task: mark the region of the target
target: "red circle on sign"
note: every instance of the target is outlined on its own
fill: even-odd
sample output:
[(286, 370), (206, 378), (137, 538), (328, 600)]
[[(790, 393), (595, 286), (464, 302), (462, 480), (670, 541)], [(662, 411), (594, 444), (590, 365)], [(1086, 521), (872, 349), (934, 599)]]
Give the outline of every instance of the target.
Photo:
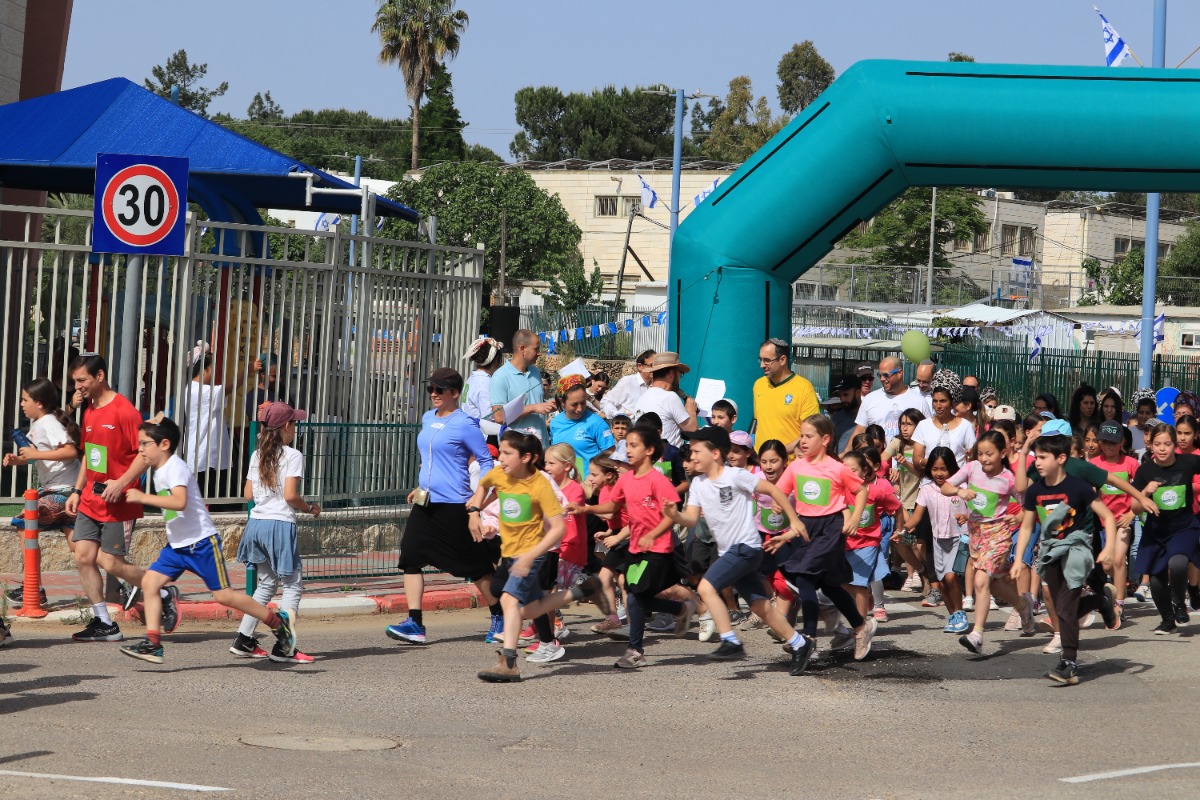
[[(106, 185), (102, 198), (102, 208), (104, 221), (110, 232), (118, 239), (127, 245), (141, 247), (149, 246), (159, 243), (168, 236), (179, 217), (180, 207), (178, 192), (174, 184), (163, 170), (155, 166), (147, 164), (135, 164), (118, 171)], [(126, 181), (136, 177), (146, 177), (162, 186), (166, 198), (162, 222), (148, 234), (137, 234), (124, 228), (113, 210), (113, 200), (117, 192)]]

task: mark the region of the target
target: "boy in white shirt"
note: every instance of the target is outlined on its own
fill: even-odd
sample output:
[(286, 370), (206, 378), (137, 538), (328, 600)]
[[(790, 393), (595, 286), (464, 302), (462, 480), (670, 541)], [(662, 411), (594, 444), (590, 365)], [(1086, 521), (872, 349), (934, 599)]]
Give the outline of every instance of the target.
[(199, 576), (218, 603), (255, 617), (271, 628), (282, 648), (289, 654), (295, 649), (295, 636), (287, 612), (273, 612), (246, 595), (231, 588), (226, 570), (221, 539), (206, 509), (195, 477), (184, 461), (174, 454), (181, 438), (179, 427), (169, 419), (156, 422), (144, 422), (138, 429), (138, 448), (140, 457), (154, 470), (153, 480), (157, 495), (134, 489), (127, 490), (127, 501), (164, 509), (168, 544), (146, 571), (141, 585), (147, 634), (143, 640), (120, 649), (126, 655), (156, 664), (163, 663), (161, 628), (162, 605), (159, 590), (187, 571)]

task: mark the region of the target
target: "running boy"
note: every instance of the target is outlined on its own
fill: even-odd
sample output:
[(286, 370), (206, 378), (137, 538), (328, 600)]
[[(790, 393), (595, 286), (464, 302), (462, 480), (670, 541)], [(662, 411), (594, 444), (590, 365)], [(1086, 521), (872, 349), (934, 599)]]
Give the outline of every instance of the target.
[(168, 544), (146, 571), (141, 583), (147, 634), (140, 642), (120, 648), (125, 655), (156, 664), (163, 663), (161, 589), (187, 571), (201, 577), (217, 602), (229, 608), (248, 614), (265, 623), (275, 634), (281, 652), (289, 655), (295, 650), (295, 639), (288, 613), (271, 611), (243, 593), (231, 588), (226, 571), (221, 539), (207, 511), (194, 474), (184, 461), (174, 454), (181, 438), (179, 427), (169, 419), (145, 423), (138, 428), (137, 446), (142, 462), (155, 470), (153, 478), (157, 495), (134, 489), (126, 490), (127, 502), (157, 507), (164, 510)]

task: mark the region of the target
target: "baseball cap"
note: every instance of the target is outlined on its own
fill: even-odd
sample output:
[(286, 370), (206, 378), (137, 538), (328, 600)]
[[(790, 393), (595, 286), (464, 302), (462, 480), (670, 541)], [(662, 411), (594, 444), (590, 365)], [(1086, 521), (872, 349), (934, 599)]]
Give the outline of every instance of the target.
[(860, 362), (855, 368), (855, 375), (860, 379), (868, 377), (874, 378), (875, 371), (875, 367), (868, 362)]
[(1072, 430), (1068, 421), (1059, 419), (1054, 419), (1045, 423), (1041, 430), (1041, 437), (1062, 435), (1068, 437), (1072, 436)]
[(855, 375), (843, 375), (831, 388), (831, 392), (836, 392), (840, 391), (858, 389), (862, 381)]
[(1014, 407), (1009, 405), (999, 405), (992, 409), (991, 418), (996, 421), (1004, 420), (1017, 421), (1017, 416), (1016, 411)]
[(428, 380), (428, 384), (435, 386), (439, 388), (461, 391), (464, 384), (461, 374), (453, 368), (443, 367), (434, 371)]
[(305, 420), (307, 416), (306, 411), (294, 409), (286, 403), (277, 401), (263, 404), (259, 408), (258, 417), (260, 422), (269, 429), (276, 430), (285, 426), (288, 422)]
[(734, 431), (729, 434), (730, 444), (753, 449), (753, 440), (749, 433), (742, 431)]
[(1113, 421), (1106, 421), (1099, 427), (1098, 439), (1101, 441), (1120, 443), (1124, 442), (1124, 437), (1123, 426)]
[(1044, 411), (1038, 412), (1038, 416), (1046, 420), (1054, 420), (1058, 418), (1051, 412), (1047, 410), (1048, 411)]
[(723, 451), (728, 451), (732, 444), (730, 435), (725, 429), (718, 426), (709, 426), (693, 431), (682, 432), (683, 438), (692, 441), (702, 441), (710, 443), (717, 449)]

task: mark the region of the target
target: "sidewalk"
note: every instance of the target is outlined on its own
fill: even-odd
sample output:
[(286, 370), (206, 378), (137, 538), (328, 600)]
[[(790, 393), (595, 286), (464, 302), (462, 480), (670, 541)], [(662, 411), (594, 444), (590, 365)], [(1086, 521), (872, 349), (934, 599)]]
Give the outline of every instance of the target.
[[(324, 617), (348, 615), (402, 613), (408, 609), (401, 575), (360, 578), (305, 578), (300, 610), (304, 616)], [(42, 581), (47, 597), (46, 609), (52, 613), (40, 620), (16, 616), (17, 609), (9, 609), (8, 618), (26, 622), (37, 621), (59, 622), (78, 614), (80, 606), (90, 607), (82, 596), (77, 573), (72, 571), (42, 573)], [(481, 603), (477, 590), (468, 582), (443, 573), (425, 575), (424, 611), (477, 608)], [(202, 581), (186, 572), (176, 584), (181, 592), (181, 619), (187, 620), (239, 619), (241, 615), (214, 602)], [(245, 567), (239, 563), (229, 562), (227, 566), (230, 582), (234, 588), (245, 591)], [(128, 612), (110, 604), (115, 620), (141, 622), (140, 603)], [(21, 585), (23, 576), (0, 572), (0, 583), (8, 585), (6, 591)]]

